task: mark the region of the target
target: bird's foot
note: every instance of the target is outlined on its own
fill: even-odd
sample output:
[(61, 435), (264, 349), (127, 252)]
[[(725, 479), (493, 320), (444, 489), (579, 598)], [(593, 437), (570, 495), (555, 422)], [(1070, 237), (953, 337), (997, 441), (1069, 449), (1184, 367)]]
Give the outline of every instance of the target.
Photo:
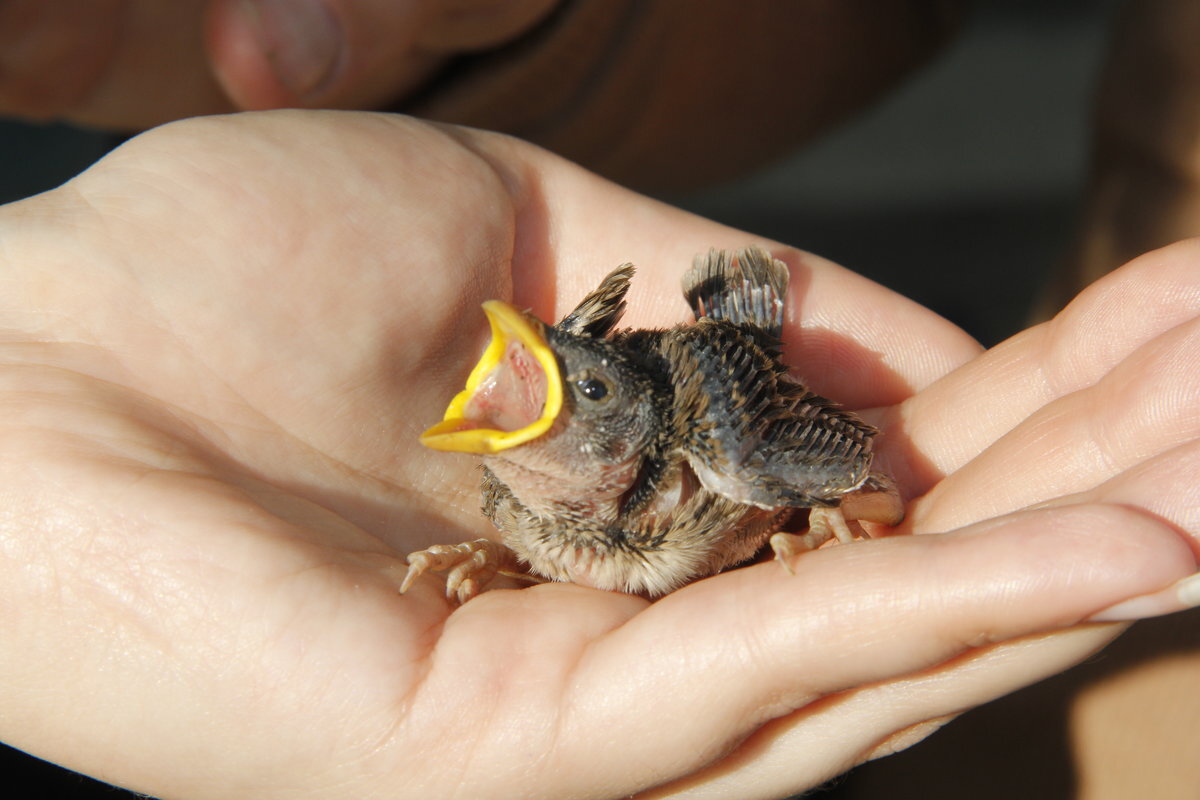
[(436, 545), (407, 555), (408, 571), (400, 586), (400, 592), (405, 593), (419, 577), (427, 572), (436, 572), (447, 570), (445, 590), (446, 598), (461, 605), (482, 592), (499, 572), (516, 572), (520, 569), (514, 553), (505, 546), (486, 538), (454, 545)]
[[(872, 473), (861, 488), (842, 497), (840, 506), (811, 508), (809, 512), (809, 530), (802, 534), (779, 532), (770, 536), (769, 543), (776, 557), (789, 573), (795, 574), (788, 560), (798, 554), (819, 548), (834, 537), (841, 543), (848, 543), (857, 538), (847, 520), (866, 521), (891, 527), (900, 524), (904, 518), (904, 504), (893, 480), (882, 473)], [(860, 535), (870, 536), (872, 532), (856, 525)]]
[(809, 530), (808, 535), (815, 535), (820, 538), (822, 543), (834, 537), (841, 543), (851, 543), (856, 537), (850, 528), (844, 512), (840, 506), (831, 508), (812, 508), (809, 513)]
[(852, 541), (855, 537), (849, 526), (841, 509), (833, 506), (833, 508), (812, 508), (809, 512), (809, 528), (807, 532), (800, 534), (785, 532), (777, 532), (770, 537), (769, 544), (776, 558), (790, 574), (795, 574), (790, 562), (791, 557), (819, 548), (831, 539), (836, 538), (843, 543)]

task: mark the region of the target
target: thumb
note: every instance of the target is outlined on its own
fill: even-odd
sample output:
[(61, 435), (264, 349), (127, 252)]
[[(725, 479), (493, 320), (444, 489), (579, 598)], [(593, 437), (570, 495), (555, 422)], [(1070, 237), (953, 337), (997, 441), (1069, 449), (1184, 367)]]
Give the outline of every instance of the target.
[(379, 107), (397, 99), (419, 85), (450, 57), (463, 50), (492, 47), (515, 37), (531, 27), (555, 6), (558, 0), (520, 0), (511, 3), (494, 0), (402, 0), (213, 0), (207, 14), (206, 41), (216, 76), (235, 105), (243, 109), (262, 109), (292, 106), (358, 108)]

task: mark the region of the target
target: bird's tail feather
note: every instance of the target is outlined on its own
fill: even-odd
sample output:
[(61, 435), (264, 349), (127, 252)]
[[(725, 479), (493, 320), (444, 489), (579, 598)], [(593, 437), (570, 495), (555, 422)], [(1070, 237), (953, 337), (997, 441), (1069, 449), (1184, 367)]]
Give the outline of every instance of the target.
[(734, 251), (712, 249), (706, 254), (696, 256), (692, 267), (683, 277), (683, 292), (697, 319), (707, 317), (726, 320), (732, 323), (755, 325), (778, 339), (782, 331), (785, 298), (789, 276), (787, 265), (759, 247), (753, 246)]

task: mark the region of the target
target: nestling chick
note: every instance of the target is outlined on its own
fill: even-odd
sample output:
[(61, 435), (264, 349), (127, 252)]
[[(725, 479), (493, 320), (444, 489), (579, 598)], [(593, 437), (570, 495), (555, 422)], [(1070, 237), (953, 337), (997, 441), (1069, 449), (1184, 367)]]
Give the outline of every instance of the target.
[[(779, 353), (788, 268), (759, 247), (732, 252), (715, 250), (698, 257), (683, 279), (683, 291), (697, 322), (664, 330), (613, 331), (624, 311), (633, 265), (619, 267), (554, 327), (499, 300), (484, 303), (494, 338), (442, 420), (420, 437), (426, 447), (483, 455), (483, 510), (501, 532), (502, 544), (482, 540), (455, 546), (436, 546), (412, 555), (402, 592), (424, 571), (448, 569), (447, 594), (465, 602), (499, 571), (526, 571), (545, 578), (655, 597), (749, 559), (769, 541), (779, 557), (820, 545), (832, 536), (853, 538), (844, 516), (895, 525), (903, 518), (903, 505), (889, 477), (871, 471), (874, 429), (789, 376)], [(809, 532), (802, 537), (780, 532), (797, 509), (809, 508)]]

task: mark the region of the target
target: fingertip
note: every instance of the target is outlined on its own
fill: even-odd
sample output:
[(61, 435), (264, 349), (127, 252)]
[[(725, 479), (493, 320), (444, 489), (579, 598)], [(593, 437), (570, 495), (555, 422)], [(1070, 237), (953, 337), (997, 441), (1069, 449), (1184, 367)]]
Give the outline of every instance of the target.
[(998, 577), (991, 588), (992, 602), (1004, 604), (1007, 613), (990, 628), (989, 639), (1000, 640), (1095, 620), (1097, 611), (1142, 595), (1164, 591), (1196, 571), (1196, 559), (1186, 537), (1168, 523), (1136, 507), (1097, 501), (1046, 504), (963, 527), (938, 554), (946, 559), (937, 572), (975, 574), (981, 586)]
[(1088, 622), (1129, 622), (1146, 619), (1200, 607), (1200, 572), (1181, 579), (1165, 589), (1145, 595), (1134, 597), (1111, 606), (1089, 617)]
[(445, 58), (419, 49), (415, 43), (432, 13), (430, 3), (420, 0), (399, 3), (374, 0), (212, 0), (206, 14), (205, 39), (213, 72), (230, 99), (243, 111), (285, 107), (376, 108), (399, 99), (426, 80)]
[(207, 10), (204, 28), (204, 37), (213, 72), (222, 88), (234, 105), (242, 110), (260, 110), (286, 107), (296, 104), (298, 98), (295, 92), (281, 81), (274, 68), (268, 49), (263, 46), (259, 8), (253, 0), (212, 0)]

